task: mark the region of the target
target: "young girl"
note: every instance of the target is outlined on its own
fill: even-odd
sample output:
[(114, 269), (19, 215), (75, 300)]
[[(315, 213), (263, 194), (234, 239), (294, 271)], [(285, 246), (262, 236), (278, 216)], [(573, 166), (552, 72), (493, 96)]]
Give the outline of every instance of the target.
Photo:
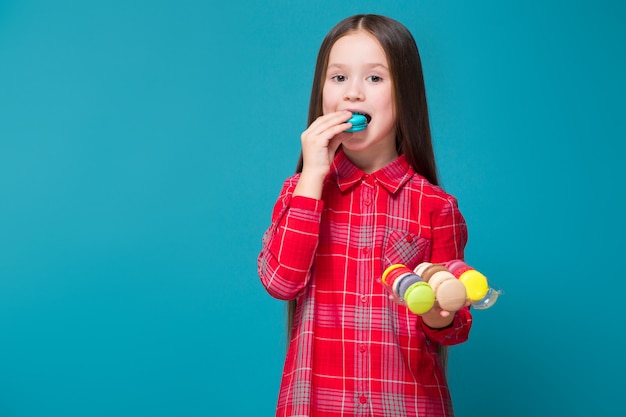
[[(290, 334), (276, 416), (453, 416), (453, 412), (440, 347), (467, 341), (471, 323), (470, 311), (465, 307), (453, 314), (436, 307), (421, 316), (411, 313), (407, 308), (391, 300), (378, 279), (389, 265), (400, 263), (414, 269), (420, 262), (441, 262), (462, 258), (467, 239), (467, 227), (454, 198), (439, 188), (431, 139), (424, 83), (418, 49), (410, 32), (400, 22), (378, 15), (355, 15), (340, 22), (328, 33), (321, 46), (316, 65), (310, 103), (308, 128), (301, 134), (302, 152), (297, 173), (286, 180), (272, 214), (272, 223), (265, 234), (258, 264), (260, 279), (271, 296), (291, 302)], [(347, 122), (355, 112), (367, 116), (367, 129), (350, 133), (351, 123)]]

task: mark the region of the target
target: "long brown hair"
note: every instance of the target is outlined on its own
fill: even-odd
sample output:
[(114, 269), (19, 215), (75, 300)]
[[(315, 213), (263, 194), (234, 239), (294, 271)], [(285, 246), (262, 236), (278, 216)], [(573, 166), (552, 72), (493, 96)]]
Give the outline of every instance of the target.
[[(401, 23), (385, 16), (370, 14), (359, 14), (347, 18), (341, 21), (330, 30), (322, 42), (318, 53), (311, 91), (307, 126), (323, 114), (322, 105), (322, 95), (330, 51), (337, 40), (350, 33), (362, 30), (368, 32), (376, 38), (385, 52), (390, 68), (395, 106), (397, 110), (396, 121), (396, 149), (399, 155), (403, 154), (414, 171), (425, 177), (431, 184), (438, 185), (438, 177), (432, 142), (424, 79), (421, 61), (417, 45), (410, 31)], [(288, 306), (287, 334), (290, 338), (296, 306), (296, 301), (289, 301)], [(445, 369), (447, 351), (444, 347), (440, 347), (439, 352)], [(303, 165), (302, 153), (295, 172), (301, 172)]]
[[(322, 114), (322, 94), (330, 51), (337, 40), (349, 33), (361, 30), (367, 31), (379, 41), (389, 62), (394, 94), (395, 106), (397, 110), (396, 131), (396, 148), (399, 154), (403, 154), (414, 170), (426, 178), (431, 184), (438, 185), (438, 178), (432, 143), (424, 80), (420, 56), (415, 40), (407, 28), (397, 21), (382, 15), (362, 14), (346, 18), (331, 29), (322, 42), (317, 58), (310, 98), (308, 118), (309, 125)], [(296, 172), (302, 172), (302, 157), (301, 155)]]

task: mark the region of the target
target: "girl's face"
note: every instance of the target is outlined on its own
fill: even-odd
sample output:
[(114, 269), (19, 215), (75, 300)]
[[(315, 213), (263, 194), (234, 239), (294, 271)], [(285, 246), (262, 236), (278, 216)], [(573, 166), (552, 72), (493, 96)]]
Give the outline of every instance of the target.
[(352, 134), (342, 141), (342, 147), (347, 156), (361, 168), (371, 172), (384, 166), (396, 158), (395, 134), (396, 112), (393, 97), (393, 86), (386, 54), (375, 37), (364, 31), (350, 32), (336, 41), (330, 51), (327, 70), (322, 93), (323, 114), (341, 110), (348, 110), (365, 114), (371, 118), (366, 129)]

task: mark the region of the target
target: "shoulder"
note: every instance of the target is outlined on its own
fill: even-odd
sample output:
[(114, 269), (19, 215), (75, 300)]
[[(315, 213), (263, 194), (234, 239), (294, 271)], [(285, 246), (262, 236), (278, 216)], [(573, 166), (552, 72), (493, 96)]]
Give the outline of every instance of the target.
[(459, 205), (456, 197), (446, 191), (440, 186), (432, 184), (424, 177), (416, 173), (414, 173), (402, 189), (405, 198), (409, 200), (414, 207), (419, 207), (420, 212), (424, 213), (430, 213), (430, 216), (453, 215), (455, 216), (459, 214)]
[(456, 203), (457, 200), (455, 196), (447, 192), (440, 186), (432, 184), (424, 177), (414, 172), (410, 179), (404, 187), (407, 191), (417, 195), (423, 198), (431, 199), (434, 201), (440, 201), (444, 204), (449, 203)]

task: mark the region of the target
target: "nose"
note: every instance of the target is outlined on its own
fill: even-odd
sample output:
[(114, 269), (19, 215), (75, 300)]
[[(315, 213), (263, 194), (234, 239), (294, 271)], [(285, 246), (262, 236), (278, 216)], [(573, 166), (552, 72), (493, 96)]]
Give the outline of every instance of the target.
[(363, 88), (359, 80), (352, 80), (346, 84), (346, 89), (344, 95), (344, 100), (349, 101), (363, 101), (365, 97)]

